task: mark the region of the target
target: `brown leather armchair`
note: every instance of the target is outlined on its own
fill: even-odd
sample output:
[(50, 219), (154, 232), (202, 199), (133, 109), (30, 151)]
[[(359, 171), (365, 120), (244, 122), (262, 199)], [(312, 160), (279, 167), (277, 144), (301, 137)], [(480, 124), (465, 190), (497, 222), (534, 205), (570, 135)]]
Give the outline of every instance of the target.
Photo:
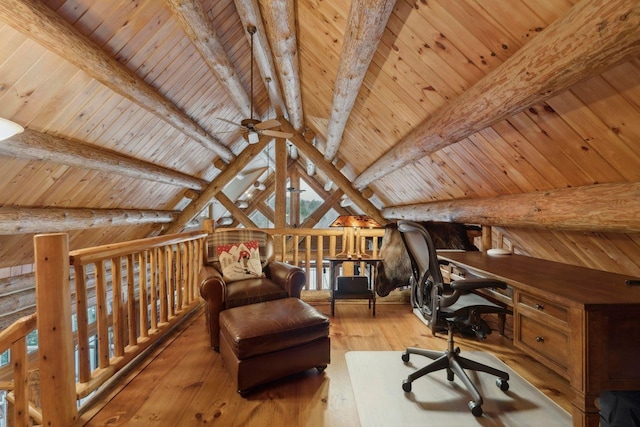
[[(298, 267), (274, 260), (274, 248), (272, 236), (262, 230), (246, 229), (217, 230), (207, 238), (207, 251), (204, 264), (199, 274), (200, 292), (205, 301), (205, 318), (210, 336), (210, 346), (219, 352), (219, 315), (221, 311), (231, 308), (266, 301), (291, 297), (300, 298), (301, 291), (306, 282), (306, 276), (304, 270)], [(225, 244), (236, 244), (254, 240), (258, 240), (263, 277), (246, 279), (229, 282), (224, 280), (220, 263), (216, 255), (216, 247)]]

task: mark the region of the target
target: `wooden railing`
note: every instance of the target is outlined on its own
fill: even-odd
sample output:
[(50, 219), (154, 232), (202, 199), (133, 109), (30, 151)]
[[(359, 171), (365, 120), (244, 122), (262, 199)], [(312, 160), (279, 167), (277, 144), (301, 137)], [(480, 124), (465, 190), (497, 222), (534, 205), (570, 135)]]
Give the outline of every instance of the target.
[[(36, 314), (21, 319), (0, 333), (0, 354), (9, 348), (14, 380), (0, 384), (0, 388), (9, 391), (7, 400), (13, 405), (9, 425), (28, 426), (33, 422), (45, 425), (72, 425), (78, 417), (77, 401), (88, 396), (129, 363), (165, 335), (200, 304), (197, 282), (198, 273), (202, 264), (205, 232), (200, 231), (178, 235), (164, 236), (68, 252), (68, 236), (64, 234), (39, 235), (34, 238), (36, 265), (36, 296), (38, 301)], [(40, 408), (29, 401), (27, 394), (27, 356), (26, 336), (37, 327), (38, 331), (38, 357), (37, 366), (40, 376)], [(70, 283), (70, 265), (74, 271), (74, 288)], [(91, 351), (91, 342), (97, 343), (95, 351)], [(72, 317), (74, 310), (76, 319), (74, 331)], [(88, 317), (95, 312), (95, 322)], [(89, 290), (87, 282), (95, 286)]]
[[(266, 231), (273, 235), (276, 242), (276, 258), (282, 261), (305, 268), (307, 278), (315, 277), (315, 284), (307, 280), (306, 289), (322, 290), (322, 267), (326, 267), (326, 258), (332, 258), (341, 253), (353, 254), (355, 259), (357, 253), (365, 253), (375, 258), (379, 256), (379, 249), (384, 231), (383, 229), (361, 229), (355, 230), (347, 228), (344, 229), (266, 229)], [(314, 276), (310, 273), (313, 269), (317, 272)]]
[[(22, 318), (0, 333), (0, 355), (9, 348), (14, 381), (0, 381), (0, 391), (5, 390), (12, 405), (10, 426), (49, 425), (72, 425), (78, 417), (78, 400), (87, 397), (135, 358), (165, 335), (200, 304), (197, 279), (202, 262), (206, 231), (158, 237), (68, 252), (68, 236), (64, 234), (39, 235), (34, 238), (36, 297), (38, 302), (36, 314)], [(265, 229), (275, 238), (277, 259), (306, 269), (308, 278), (315, 276), (315, 283), (307, 282), (307, 289), (322, 289), (322, 269), (326, 259), (341, 253), (364, 253), (377, 258), (383, 230), (321, 229)], [(39, 370), (40, 403), (30, 402), (27, 390), (28, 367)], [(27, 353), (26, 336), (35, 329), (39, 330), (37, 359)]]

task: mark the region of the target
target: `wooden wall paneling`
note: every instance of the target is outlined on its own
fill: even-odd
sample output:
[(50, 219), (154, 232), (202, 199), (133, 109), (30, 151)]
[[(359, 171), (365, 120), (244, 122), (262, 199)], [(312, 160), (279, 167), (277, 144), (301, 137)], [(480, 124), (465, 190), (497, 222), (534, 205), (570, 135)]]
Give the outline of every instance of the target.
[(512, 149), (509, 145), (504, 143), (498, 135), (494, 131), (491, 135), (495, 138), (488, 139), (484, 133), (479, 132), (468, 138), (475, 148), (471, 153), (474, 153), (476, 150), (484, 155), (484, 160), (477, 160), (481, 162), (490, 160), (492, 164), (490, 168), (495, 178), (501, 180), (508, 194), (524, 192), (535, 191), (535, 187), (533, 187), (527, 177), (519, 170), (518, 166), (513, 157), (509, 156), (509, 151), (505, 151), (498, 147), (500, 143), (508, 150)]
[(393, 50), (399, 53), (393, 55), (400, 55), (410, 68), (420, 74), (423, 69), (427, 70), (428, 82), (445, 99), (452, 100), (465, 89), (469, 87), (469, 83), (447, 62), (431, 47), (427, 48), (425, 43), (432, 47), (432, 43), (425, 42), (420, 27), (414, 28), (407, 26), (401, 21), (397, 19), (390, 19), (387, 28), (397, 37), (391, 40), (387, 39), (388, 31), (383, 37), (383, 41), (389, 45), (395, 47)]
[[(630, 150), (637, 152), (637, 142), (640, 141), (640, 124), (637, 119), (640, 109), (627, 101), (611, 86), (599, 75), (580, 84), (574, 86), (571, 90), (596, 116), (612, 130), (619, 139), (615, 139), (616, 142), (626, 144)], [(634, 87), (640, 85), (640, 72), (635, 74), (636, 79)]]
[(464, 153), (466, 158), (475, 165), (477, 165), (479, 169), (488, 182), (494, 187), (499, 194), (510, 194), (517, 193), (522, 191), (510, 175), (506, 173), (505, 165), (501, 156), (495, 157), (490, 155), (482, 149), (483, 145), (490, 145), (481, 134), (477, 133), (467, 138), (464, 144), (460, 144), (458, 148), (461, 153)]
[[(475, 12), (482, 15), (483, 13), (490, 18), (495, 25), (500, 27), (504, 33), (511, 35), (512, 39), (517, 40), (526, 40), (527, 35), (530, 38), (536, 35), (538, 28), (545, 29), (550, 23), (541, 18), (536, 11), (523, 6), (522, 2), (518, 2), (517, 7), (515, 4), (507, 6), (501, 3), (483, 4), (479, 4), (472, 2)], [(565, 5), (566, 9), (559, 11), (558, 17), (562, 17), (566, 11), (570, 8), (570, 5)]]
[(555, 167), (563, 176), (563, 181), (560, 186), (566, 187), (583, 185), (594, 181), (584, 171), (580, 169), (573, 158), (565, 153), (560, 149), (559, 144), (555, 143), (529, 118), (525, 112), (521, 112), (508, 118), (509, 123), (514, 126), (523, 138), (527, 139), (530, 143), (544, 158), (546, 162), (535, 165), (537, 169), (541, 169), (547, 163)]
[(558, 96), (552, 98), (546, 101), (562, 118), (572, 128), (584, 139), (588, 140), (592, 148), (596, 150), (629, 181), (640, 181), (640, 153), (630, 149), (624, 144), (616, 143), (617, 135), (608, 127), (570, 91)]
[[(640, 262), (633, 254), (638, 254), (639, 246), (629, 239), (628, 235), (624, 233), (604, 233), (594, 232), (585, 234), (585, 250), (589, 250), (594, 254), (593, 258), (607, 261), (602, 263), (603, 270), (615, 272), (622, 271), (627, 272), (636, 276), (640, 276)], [(593, 248), (597, 248), (600, 252), (593, 251)]]
[[(464, 161), (460, 159), (456, 150), (452, 147), (446, 147), (440, 151), (442, 156), (446, 158), (446, 164), (454, 173), (460, 183), (465, 185), (465, 192), (468, 197), (483, 197), (486, 191), (495, 193), (495, 190), (487, 188), (480, 178), (474, 166), (468, 166)], [(463, 143), (467, 140), (465, 140), (460, 143)]]
[[(401, 60), (390, 64), (391, 61), (378, 63), (379, 56), (375, 55), (363, 84), (371, 93), (363, 100), (360, 108), (366, 108), (373, 115), (378, 116), (371, 122), (374, 127), (385, 126), (389, 127), (385, 135), (391, 136), (395, 139), (410, 131), (412, 125), (421, 121), (428, 114), (438, 108), (430, 99), (434, 91), (427, 89), (425, 79), (408, 68), (405, 61)], [(441, 100), (440, 105), (445, 101)]]
[[(453, 41), (456, 40), (455, 29), (450, 29), (446, 24), (434, 10), (427, 11), (426, 8), (418, 7), (415, 11), (404, 16), (404, 27), (413, 31), (416, 35), (416, 40), (429, 45), (429, 49), (443, 60), (465, 83), (464, 87), (479, 80), (488, 72), (479, 68), (478, 64), (462, 52), (460, 50)], [(451, 77), (446, 78), (449, 82)], [(427, 46), (423, 45), (422, 50)]]
[(576, 167), (585, 173), (589, 178), (591, 183), (602, 182), (614, 182), (623, 180), (622, 175), (614, 168), (596, 151), (591, 148), (589, 142), (584, 140), (553, 111), (550, 107), (538, 105), (525, 112), (530, 119), (533, 120), (543, 133), (554, 141), (562, 141), (562, 144), (556, 144), (557, 148), (565, 153), (575, 163)]
[[(491, 127), (511, 148), (525, 163), (520, 163), (523, 165), (532, 165), (524, 170), (526, 177), (535, 185), (537, 190), (542, 190), (563, 187), (565, 180), (561, 172), (553, 165), (548, 162), (535, 147), (531, 142), (524, 138), (512, 124), (508, 120), (504, 120), (495, 124)], [(540, 170), (540, 165), (544, 165), (544, 170)], [(487, 132), (488, 128), (481, 131), (482, 132)]]
[(508, 193), (506, 188), (495, 176), (490, 169), (496, 169), (492, 159), (485, 156), (481, 153), (477, 155), (473, 155), (475, 146), (470, 138), (466, 139), (454, 145), (450, 151), (447, 150), (450, 158), (458, 164), (462, 174), (471, 178), (472, 185), (476, 186), (484, 194), (504, 195)]
[[(79, 115), (87, 119), (96, 112), (103, 110), (111, 111), (115, 105), (115, 101), (107, 101), (108, 97), (113, 95), (112, 91), (101, 85), (95, 80), (69, 62), (63, 61), (63, 69), (60, 76), (57, 80), (57, 90), (51, 94), (51, 98), (43, 100), (42, 104), (33, 109), (29, 127), (40, 132), (51, 133), (61, 136), (69, 137), (69, 131), (59, 124), (69, 122)], [(97, 90), (106, 93), (102, 99), (104, 103), (101, 108), (94, 108), (87, 116), (80, 113), (90, 98), (86, 95)], [(86, 131), (82, 133), (84, 139), (88, 138)], [(116, 94), (118, 103), (122, 98)], [(87, 126), (87, 122), (82, 125)]]
[(621, 64), (601, 74), (601, 77), (609, 83), (616, 90), (619, 95), (636, 108), (637, 111), (640, 111), (640, 85), (637, 84), (638, 78), (637, 76), (640, 75), (640, 59), (634, 59)]
[(426, 19), (430, 19), (430, 12), (437, 16), (437, 20), (445, 23), (452, 31), (447, 35), (469, 59), (486, 72), (495, 68), (505, 60), (514, 52), (522, 46), (522, 41), (513, 37), (495, 25), (495, 20), (489, 21), (484, 14), (475, 12), (473, 8), (479, 6), (474, 2), (430, 2), (420, 6), (426, 8), (428, 12), (423, 14)]
[[(431, 113), (446, 103), (446, 92), (453, 92), (447, 83), (426, 63), (421, 60), (420, 54), (425, 47), (423, 47), (414, 53), (399, 36), (387, 29), (383, 35), (373, 62), (380, 68), (385, 68), (386, 72), (393, 81), (395, 85), (405, 90), (397, 95), (403, 99), (411, 99), (427, 113)], [(381, 83), (374, 81), (376, 88), (383, 87)], [(387, 91), (394, 92), (387, 87)], [(403, 107), (411, 111), (410, 107)], [(401, 23), (396, 24), (401, 28)]]

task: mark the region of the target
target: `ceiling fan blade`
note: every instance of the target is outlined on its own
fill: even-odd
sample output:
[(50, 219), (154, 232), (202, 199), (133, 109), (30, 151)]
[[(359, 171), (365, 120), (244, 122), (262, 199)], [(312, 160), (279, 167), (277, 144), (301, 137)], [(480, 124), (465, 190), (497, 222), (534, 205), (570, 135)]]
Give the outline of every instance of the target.
[(257, 124), (254, 126), (258, 129), (268, 129), (279, 126), (282, 124), (277, 120), (275, 119), (271, 119)]
[(243, 127), (243, 126), (237, 123), (231, 121), (224, 118), (217, 117), (219, 118), (216, 119), (227, 123), (230, 124), (234, 125), (238, 127)]
[(260, 132), (264, 135), (275, 137), (284, 138), (289, 138), (293, 137), (293, 134), (288, 132), (284, 132), (271, 130), (263, 130)]

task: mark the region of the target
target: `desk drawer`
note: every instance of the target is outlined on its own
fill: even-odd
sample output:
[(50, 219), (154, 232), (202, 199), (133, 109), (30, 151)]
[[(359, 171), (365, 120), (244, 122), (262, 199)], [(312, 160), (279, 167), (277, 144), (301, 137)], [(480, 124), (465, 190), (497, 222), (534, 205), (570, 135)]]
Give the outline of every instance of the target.
[(564, 306), (551, 302), (543, 298), (520, 292), (518, 295), (518, 303), (526, 307), (533, 309), (537, 312), (546, 314), (560, 321), (564, 324), (568, 324), (568, 308)]
[(545, 364), (566, 378), (568, 378), (567, 366), (569, 355), (569, 338), (568, 333), (553, 327), (534, 318), (517, 313), (516, 320), (515, 345), (529, 353), (531, 356), (539, 358), (541, 362)]

